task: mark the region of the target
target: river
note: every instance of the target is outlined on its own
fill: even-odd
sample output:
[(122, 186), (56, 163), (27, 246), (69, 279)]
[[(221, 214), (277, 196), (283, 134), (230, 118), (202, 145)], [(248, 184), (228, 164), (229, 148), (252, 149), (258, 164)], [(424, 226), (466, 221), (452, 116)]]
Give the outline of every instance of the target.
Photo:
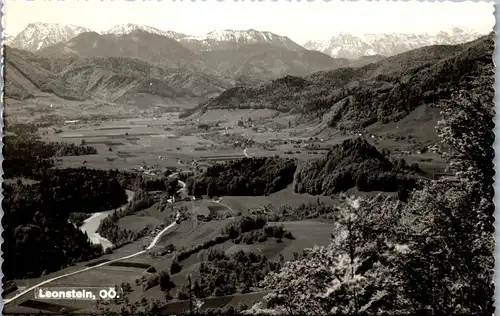
[[(101, 244), (104, 250), (113, 246), (113, 244), (107, 239), (101, 236), (96, 231), (100, 224), (103, 219), (107, 217), (115, 211), (115, 209), (107, 211), (93, 213), (91, 217), (87, 218), (84, 223), (80, 228), (81, 231), (86, 232), (90, 240), (94, 244)], [(133, 191), (125, 190), (127, 195), (127, 203), (131, 201), (135, 194)], [(121, 210), (125, 208), (126, 204), (121, 207), (117, 210)]]

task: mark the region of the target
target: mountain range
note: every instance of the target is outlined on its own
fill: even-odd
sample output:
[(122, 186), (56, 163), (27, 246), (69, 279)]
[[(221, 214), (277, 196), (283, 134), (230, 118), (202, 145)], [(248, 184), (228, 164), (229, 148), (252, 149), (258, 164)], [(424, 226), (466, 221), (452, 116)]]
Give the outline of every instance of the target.
[[(138, 91), (148, 94), (161, 103), (170, 101), (181, 96), (197, 98), (204, 98), (221, 92), (230, 87), (258, 84), (287, 75), (301, 76), (322, 70), (367, 63), (371, 60), (357, 60), (335, 59), (323, 53), (301, 49), (288, 39), (269, 33), (263, 33), (271, 42), (260, 43), (249, 39), (231, 38), (227, 41), (240, 41), (235, 45), (226, 45), (225, 50), (221, 46), (216, 50), (192, 51), (180, 42), (166, 36), (161, 31), (148, 28), (144, 30), (129, 24), (122, 27), (114, 27), (111, 31), (101, 34), (94, 32), (82, 32), (68, 40), (30, 51), (14, 48), (16, 42), (23, 34), (18, 35), (12, 45), (8, 45), (6, 55), (6, 97), (19, 99), (35, 97), (41, 91), (55, 94), (62, 98), (84, 100), (98, 94), (101, 99), (113, 102), (127, 102), (134, 98), (124, 97), (124, 94), (131, 96)], [(54, 33), (62, 39), (83, 30), (76, 29), (72, 31)], [(38, 46), (37, 41), (31, 40), (30, 47)], [(50, 36), (46, 39), (54, 40), (56, 36)], [(123, 85), (118, 84), (119, 79), (123, 81)], [(43, 25), (45, 30), (49, 29), (47, 25)], [(124, 92), (125, 86), (128, 92)]]
[(247, 30), (230, 30), (212, 31), (203, 36), (191, 36), (180, 39), (180, 42), (193, 51), (214, 51), (239, 48), (240, 46), (248, 44), (268, 44), (277, 47), (283, 48), (288, 50), (297, 51), (305, 50), (305, 48), (296, 43), (287, 37), (278, 35), (270, 32), (265, 32), (257, 31), (253, 29)]
[(204, 72), (211, 72), (204, 64), (197, 54), (188, 49), (172, 38), (158, 34), (152, 33), (137, 29), (129, 33), (120, 35), (108, 34), (101, 35), (95, 32), (88, 32), (80, 34), (66, 42), (62, 42), (39, 50), (36, 55), (44, 57), (56, 58), (73, 57), (125, 57), (138, 58), (155, 63), (160, 63), (165, 66), (175, 68), (183, 68), (188, 70)]
[[(7, 42), (5, 53), (5, 97), (17, 99), (33, 98), (46, 94), (52, 94), (64, 99), (77, 100), (97, 99), (124, 104), (170, 104), (188, 98), (190, 104), (200, 104), (185, 115), (213, 108), (268, 108), (321, 118), (324, 124), (356, 129), (374, 123), (400, 119), (420, 105), (438, 102), (449, 97), (452, 90), (473, 78), (484, 75), (486, 68), (491, 66), (492, 42), (491, 35), (469, 42), (477, 34), (457, 29), (434, 36), (420, 35), (382, 34), (359, 37), (344, 34), (323, 44), (308, 42), (304, 48), (287, 37), (268, 32), (223, 30), (198, 37), (132, 24), (118, 25), (101, 34), (82, 27), (41, 23), (32, 23), (22, 32)], [(466, 41), (463, 45), (454, 43)]]
[(332, 37), (324, 41), (309, 41), (304, 44), (304, 47), (311, 50), (316, 50), (337, 58), (358, 58), (364, 56), (376, 55), (391, 56), (399, 54), (414, 49), (426, 46), (435, 45), (450, 45), (459, 44), (471, 41), (484, 35), (471, 30), (466, 30), (455, 27), (447, 31), (442, 31), (435, 35), (425, 34), (404, 34), (400, 33), (382, 34), (366, 34), (362, 36), (357, 36), (343, 33)]
[(135, 31), (139, 30), (154, 34), (161, 35), (177, 40), (189, 36), (185, 34), (172, 31), (163, 31), (153, 27), (144, 25), (140, 25), (129, 23), (125, 24), (122, 24), (114, 26), (110, 29), (103, 33), (105, 34), (120, 35), (124, 35), (129, 34)]
[[(379, 34), (366, 34), (362, 36), (357, 36), (350, 34), (339, 34), (323, 41), (309, 41), (301, 45), (287, 37), (268, 32), (258, 31), (253, 29), (245, 30), (224, 30), (212, 31), (202, 36), (196, 36), (170, 31), (161, 30), (150, 26), (129, 23), (112, 26), (109, 30), (102, 32), (103, 35), (126, 35), (138, 30), (171, 38), (179, 42), (192, 51), (196, 52), (231, 49), (235, 49), (247, 44), (266, 44), (294, 51), (309, 50), (316, 50), (336, 58), (343, 58), (354, 59), (364, 56), (376, 55), (391, 56), (420, 47), (432, 45), (450, 45), (464, 43), (475, 39), (486, 34), (480, 34), (474, 31), (456, 27), (442, 31), (435, 35), (425, 34), (405, 34), (401, 33)], [(81, 33), (95, 31), (79, 26), (44, 23), (30, 23), (27, 27), (13, 38), (6, 42), (12, 47), (35, 52), (48, 46), (68, 41)]]

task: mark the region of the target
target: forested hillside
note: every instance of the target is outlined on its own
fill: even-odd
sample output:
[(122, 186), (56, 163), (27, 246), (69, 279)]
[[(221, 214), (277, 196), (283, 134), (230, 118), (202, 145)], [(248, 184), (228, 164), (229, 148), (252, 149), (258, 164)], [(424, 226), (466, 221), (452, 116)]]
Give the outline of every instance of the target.
[[(41, 142), (31, 133), (29, 128), (14, 127), (14, 131), (20, 132), (17, 136), (6, 138), (4, 149), (4, 159), (5, 178), (10, 179), (17, 177), (18, 181), (8, 184), (3, 182), (4, 196), (2, 207), (4, 214), (2, 221), (4, 227), (2, 248), (4, 255), (3, 271), (7, 278), (17, 278), (36, 277), (49, 272), (56, 271), (66, 266), (82, 260), (88, 260), (103, 253), (102, 248), (91, 244), (87, 236), (67, 221), (71, 211), (88, 213), (113, 208), (126, 203), (126, 193), (116, 179), (109, 178), (106, 171), (98, 170), (89, 170), (85, 168), (57, 170), (52, 168), (54, 164), (53, 158), (57, 155), (76, 155), (97, 153), (93, 147)], [(24, 183), (21, 179), (35, 180), (33, 183)]]
[(38, 56), (52, 58), (75, 57), (91, 58), (96, 57), (124, 57), (140, 59), (154, 63), (159, 63), (168, 68), (182, 68), (192, 72), (199, 72), (206, 71), (208, 75), (210, 71), (199, 56), (185, 47), (175, 40), (168, 37), (139, 30), (135, 30), (129, 34), (118, 36), (110, 34), (101, 35), (94, 32), (88, 32), (80, 34), (66, 42), (62, 42), (42, 49), (37, 53)]
[(356, 129), (365, 127), (376, 122), (387, 122), (401, 119), (418, 106), (425, 104), (437, 104), (442, 101), (449, 99), (452, 93), (467, 85), (471, 78), (490, 76), (485, 68), (493, 64), (492, 55), (494, 45), (493, 34), (469, 43), (452, 46), (429, 46), (405, 53), (359, 68), (342, 68), (330, 71), (323, 71), (302, 78), (289, 76), (252, 87), (236, 87), (225, 91), (219, 96), (199, 106), (198, 111), (217, 108), (267, 108), (298, 113), (314, 113), (319, 117), (324, 116), (329, 125), (350, 129)]
[(419, 168), (417, 164), (408, 166), (403, 159), (393, 162), (379, 152), (363, 138), (356, 138), (346, 140), (340, 144), (336, 145), (323, 157), (308, 161), (305, 166), (300, 169), (296, 176), (294, 188), (297, 193), (302, 193), (330, 195), (346, 191), (355, 186), (361, 191), (396, 191), (401, 187), (411, 190), (417, 185), (422, 177), (418, 177)]

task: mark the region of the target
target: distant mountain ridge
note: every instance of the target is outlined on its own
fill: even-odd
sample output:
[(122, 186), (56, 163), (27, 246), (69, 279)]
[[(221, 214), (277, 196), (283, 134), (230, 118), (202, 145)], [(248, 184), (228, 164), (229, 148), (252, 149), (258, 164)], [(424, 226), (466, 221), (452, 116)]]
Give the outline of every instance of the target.
[[(287, 75), (303, 76), (317, 71), (335, 69), (341, 67), (352, 66), (351, 61), (344, 59), (335, 59), (323, 53), (307, 50), (289, 43), (286, 38), (282, 38), (272, 33), (263, 33), (268, 39), (275, 40), (276, 44), (264, 43), (244, 44), (261, 41), (248, 38), (241, 40), (230, 36), (227, 32), (223, 33), (226, 39), (238, 41), (241, 43), (225, 43), (217, 42), (218, 49), (194, 52), (178, 41), (163, 35), (159, 32), (153, 33), (129, 26), (125, 29), (117, 28), (115, 33), (101, 35), (94, 32), (82, 33), (68, 41), (59, 43), (39, 50), (36, 54), (43, 57), (54, 58), (77, 57), (122, 57), (137, 58), (156, 63), (161, 63), (172, 68), (185, 69), (204, 73), (221, 78), (229, 78), (235, 81), (235, 85), (246, 85), (264, 82)], [(356, 62), (363, 66), (371, 60), (357, 60)], [(295, 48), (291, 50), (284, 46)]]
[[(379, 34), (367, 34), (360, 36), (342, 33), (322, 41), (308, 41), (304, 45), (300, 45), (287, 37), (266, 31), (258, 31), (253, 29), (243, 30), (215, 30), (201, 36), (197, 36), (166, 30), (162, 30), (150, 26), (128, 23), (116, 25), (101, 33), (120, 36), (139, 30), (172, 38), (194, 52), (201, 52), (234, 49), (250, 44), (267, 44), (293, 51), (312, 50), (324, 53), (334, 58), (341, 58), (356, 59), (364, 56), (379, 55), (388, 57), (421, 47), (432, 45), (453, 45), (471, 41), (485, 35), (474, 31), (456, 27), (442, 31), (435, 35), (423, 34), (405, 34), (401, 33)], [(10, 46), (34, 52), (51, 45), (67, 41), (84, 32), (95, 32), (87, 27), (49, 23), (31, 23), (10, 42)]]
[(236, 48), (241, 45), (250, 44), (269, 44), (278, 47), (282, 47), (291, 50), (304, 50), (304, 48), (287, 37), (278, 35), (267, 31), (257, 31), (252, 29), (246, 30), (222, 30), (212, 31), (202, 36), (194, 36), (168, 30), (161, 30), (157, 28), (145, 25), (141, 25), (130, 23), (116, 25), (105, 31), (100, 33), (94, 31), (88, 28), (71, 25), (65, 25), (54, 23), (38, 23), (31, 23), (22, 31), (16, 36), (16, 40), (12, 42), (12, 47), (26, 50), (34, 52), (51, 45), (67, 41), (80, 34), (86, 32), (93, 32), (104, 35), (108, 34), (120, 36), (130, 34), (135, 31), (139, 30), (154, 34), (165, 36), (181, 42), (185, 46), (194, 51), (204, 51), (231, 48)]
[(477, 32), (456, 27), (450, 30), (442, 31), (435, 35), (425, 34), (405, 34), (401, 33), (379, 34), (367, 34), (359, 36), (343, 33), (333, 36), (327, 40), (321, 41), (309, 41), (304, 44), (305, 48), (322, 52), (336, 58), (358, 58), (364, 56), (376, 55), (391, 56), (422, 47), (433, 45), (455, 45), (471, 41), (485, 35)]
[(438, 45), (424, 47), (357, 68), (346, 67), (327, 71), (322, 71), (303, 77), (287, 76), (262, 84), (250, 87), (237, 87), (226, 90), (218, 96), (185, 113), (184, 117), (212, 109), (260, 109), (265, 108), (294, 113), (315, 118), (320, 118), (325, 125), (343, 129), (358, 130), (377, 122), (384, 123), (400, 120), (421, 105), (437, 104), (450, 97), (451, 93), (473, 81), (492, 77), (493, 70), (494, 35), (490, 34), (472, 42), (458, 45)]

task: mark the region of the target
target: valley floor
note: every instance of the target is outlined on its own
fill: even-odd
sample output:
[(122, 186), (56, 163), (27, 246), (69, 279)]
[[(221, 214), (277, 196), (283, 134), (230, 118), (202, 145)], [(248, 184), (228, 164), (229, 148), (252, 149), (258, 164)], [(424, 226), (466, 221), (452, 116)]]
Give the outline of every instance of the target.
[[(88, 168), (134, 170), (150, 176), (161, 175), (167, 168), (178, 172), (199, 170), (219, 161), (247, 157), (272, 156), (297, 157), (300, 165), (309, 159), (321, 156), (332, 146), (357, 135), (343, 135), (338, 131), (317, 130), (312, 126), (304, 125), (290, 126), (295, 118), (289, 115), (280, 115), (268, 110), (241, 110), (228, 113), (208, 112), (201, 117), (183, 121), (170, 114), (157, 117), (127, 119), (101, 120), (61, 124), (57, 127), (47, 127), (40, 130), (43, 139), (49, 141), (80, 143), (94, 146), (99, 152), (95, 155), (61, 157), (58, 162), (60, 168), (87, 166)], [(185, 206), (192, 216), (158, 238), (157, 246), (175, 245), (176, 249), (198, 244), (216, 237), (224, 226), (237, 214), (244, 214), (250, 209), (269, 204), (277, 207), (284, 205), (295, 207), (303, 203), (320, 201), (332, 205), (338, 203), (337, 198), (294, 193), (292, 185), (285, 189), (267, 196), (223, 196), (219, 203), (207, 199), (189, 202), (179, 201), (175, 203), (177, 207)], [(164, 294), (157, 286), (145, 291), (135, 284), (135, 280), (149, 274), (145, 271), (152, 266), (158, 271), (169, 269), (173, 254), (153, 258), (147, 251), (120, 263), (107, 265), (59, 279), (44, 286), (109, 286), (126, 282), (132, 283), (132, 291), (129, 296), (130, 301), (138, 301), (143, 297), (164, 301)], [(237, 245), (229, 241), (216, 246), (228, 254), (240, 249), (265, 254), (269, 259), (277, 260), (281, 254), (285, 260), (293, 260), (293, 253), (315, 245), (325, 245), (329, 243), (332, 226), (328, 221), (307, 220), (298, 222), (282, 222), (283, 226), (293, 234), (295, 240), (286, 240), (281, 244), (266, 242), (249, 245)], [(407, 122), (404, 132), (413, 134), (414, 142), (394, 140), (387, 136), (395, 131), (393, 126), (374, 128), (367, 137), (380, 149), (391, 148), (395, 155), (403, 155), (409, 162), (417, 162), (430, 174), (437, 175), (443, 172), (444, 164), (438, 154), (419, 154), (416, 150), (403, 154), (413, 144), (418, 144), (418, 140), (426, 141), (426, 136)], [(45, 302), (34, 300), (32, 292), (8, 304), (3, 313), (34, 313), (38, 310), (51, 311), (63, 308), (77, 312), (87, 312), (95, 310), (95, 302), (54, 300)], [(158, 229), (168, 214), (154, 206), (135, 214), (121, 218), (119, 222), (120, 227), (136, 231), (148, 226), (151, 230)], [(203, 299), (206, 307), (216, 307), (243, 302), (251, 303), (266, 294), (260, 288), (251, 293)], [(147, 236), (142, 239), (122, 247), (93, 261), (111, 260), (140, 252), (143, 245), (151, 241), (152, 236)], [(88, 263), (82, 262), (75, 265), (36, 279), (14, 280), (22, 290), (49, 279), (85, 268)], [(200, 260), (195, 254), (182, 262), (182, 272), (171, 277), (175, 284), (185, 284), (187, 272), (196, 274)], [(197, 219), (197, 215), (207, 215), (213, 212), (227, 215), (225, 219), (202, 222)], [(174, 301), (168, 304), (165, 311), (176, 312), (186, 308), (186, 302)], [(360, 195), (368, 194), (352, 189), (347, 194)], [(199, 124), (214, 124), (207, 130)], [(7, 298), (17, 294), (12, 292)]]

